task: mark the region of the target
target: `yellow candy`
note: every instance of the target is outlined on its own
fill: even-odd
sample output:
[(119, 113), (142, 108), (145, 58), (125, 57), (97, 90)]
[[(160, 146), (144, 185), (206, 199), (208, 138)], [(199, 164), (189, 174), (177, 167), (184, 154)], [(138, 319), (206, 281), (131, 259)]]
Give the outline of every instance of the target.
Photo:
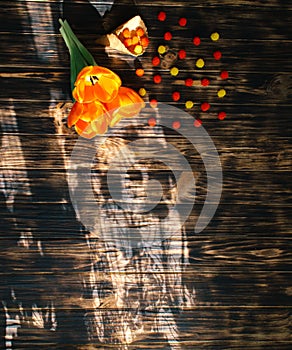
[(185, 106), (187, 109), (191, 109), (193, 107), (194, 103), (191, 101), (186, 101)]
[(142, 96), (142, 97), (146, 95), (146, 89), (144, 88), (140, 88), (139, 91), (140, 96)]
[(196, 62), (196, 66), (199, 68), (203, 68), (205, 64), (204, 60), (200, 58), (200, 60), (199, 58)]
[(179, 69), (176, 67), (172, 67), (170, 71), (170, 74), (173, 76), (177, 76), (179, 72)]
[(166, 51), (166, 47), (162, 45), (161, 44), (158, 48), (158, 53), (160, 54), (164, 54)]
[(220, 36), (218, 32), (215, 32), (210, 35), (212, 36), (210, 36), (212, 41), (216, 41), (219, 40)]
[(220, 89), (217, 93), (217, 94), (219, 98), (223, 98), (226, 94), (226, 90), (224, 89)]

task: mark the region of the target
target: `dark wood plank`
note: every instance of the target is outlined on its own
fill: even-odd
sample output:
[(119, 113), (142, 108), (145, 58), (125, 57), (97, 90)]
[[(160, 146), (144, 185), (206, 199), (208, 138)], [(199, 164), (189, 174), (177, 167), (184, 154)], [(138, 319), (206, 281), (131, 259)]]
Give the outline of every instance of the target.
[[(2, 1), (0, 28), (1, 40), (0, 75), (2, 88), (0, 93), (1, 151), (1, 176), (5, 177), (0, 186), (0, 248), (1, 276), (0, 347), (4, 348), (7, 311), (14, 322), (20, 317), (21, 326), (12, 342), (12, 349), (64, 349), (120, 348), (125, 349), (164, 349), (168, 346), (174, 349), (290, 349), (292, 344), (291, 333), (291, 163), (291, 96), (292, 86), (291, 31), (292, 7), (288, 1), (208, 0), (203, 2), (175, 1), (118, 1), (109, 15), (102, 19), (86, 1), (65, 1), (64, 9), (58, 0), (13, 2)], [(195, 235), (194, 228), (206, 196), (206, 173), (200, 156), (185, 138), (174, 132), (165, 137), (166, 141), (176, 146), (192, 167), (196, 178), (196, 199), (194, 207), (185, 225), (186, 238), (173, 237), (173, 246), (167, 247), (163, 253), (155, 252), (161, 260), (155, 273), (150, 268), (155, 262), (145, 262), (145, 256), (139, 254), (121, 271), (109, 266), (102, 259), (116, 254), (113, 250), (94, 239), (88, 241), (75, 215), (68, 192), (66, 164), (77, 137), (65, 124), (69, 107), (63, 105), (71, 99), (69, 88), (69, 56), (58, 30), (58, 18), (66, 16), (98, 62), (116, 71), (127, 85), (137, 90), (143, 85), (151, 96), (186, 111), (184, 101), (194, 99), (195, 105), (189, 112), (192, 116), (201, 118), (219, 153), (223, 171), (223, 191), (219, 207), (213, 219), (203, 232)], [(115, 52), (110, 58), (95, 41), (99, 34), (107, 32), (138, 12), (146, 22), (151, 42), (149, 49), (138, 61), (125, 61)], [(177, 78), (171, 77), (168, 71), (153, 67), (151, 61), (167, 29), (175, 35), (170, 47), (175, 50), (185, 48), (188, 55), (184, 61), (177, 61), (181, 72)], [(103, 325), (108, 330), (131, 324), (133, 319), (138, 319), (143, 313), (144, 331), (126, 347), (113, 344), (118, 337), (109, 330), (105, 339), (99, 339), (94, 328)], [(116, 305), (112, 283), (125, 277), (127, 281), (122, 290), (127, 292), (129, 301), (123, 311)], [(43, 327), (32, 323), (34, 310), (40, 323), (44, 318), (35, 309), (34, 303), (47, 317), (57, 317)], [(146, 294), (153, 306), (162, 295), (166, 299), (160, 310), (146, 308)], [(171, 91), (179, 88), (184, 98), (179, 104), (171, 101)], [(189, 297), (181, 291), (184, 285), (190, 292), (190, 305), (183, 307), (179, 300)], [(202, 70), (195, 69), (195, 61), (199, 56), (206, 58), (206, 67)], [(181, 15), (188, 18), (188, 28), (180, 28), (176, 22)], [(204, 100), (211, 103), (210, 113), (202, 113), (199, 106)], [(208, 35), (217, 30), (222, 37), (218, 43), (211, 42)], [(145, 68), (144, 78), (137, 78), (133, 69), (139, 65)], [(191, 89), (184, 87), (184, 79), (191, 75), (196, 81)], [(156, 21), (159, 10), (167, 11), (167, 21), (163, 23)], [(153, 74), (162, 73), (163, 85), (153, 85)], [(219, 87), (226, 88), (227, 96), (221, 100), (215, 97)], [(100, 305), (92, 297), (93, 284), (102, 297)], [(216, 63), (212, 58), (213, 50), (222, 50), (222, 59)], [(223, 82), (218, 78), (222, 69), (229, 70), (229, 79)], [(212, 84), (206, 89), (200, 86), (200, 79), (207, 76)], [(202, 40), (201, 47), (194, 47), (191, 39), (198, 34)], [(223, 122), (216, 119), (219, 110), (227, 111), (227, 117)], [(182, 252), (182, 244), (188, 245), (189, 263)], [(160, 316), (160, 330), (149, 331)], [(9, 208), (5, 193), (12, 195), (16, 194)], [(150, 142), (158, 137), (148, 136)]]

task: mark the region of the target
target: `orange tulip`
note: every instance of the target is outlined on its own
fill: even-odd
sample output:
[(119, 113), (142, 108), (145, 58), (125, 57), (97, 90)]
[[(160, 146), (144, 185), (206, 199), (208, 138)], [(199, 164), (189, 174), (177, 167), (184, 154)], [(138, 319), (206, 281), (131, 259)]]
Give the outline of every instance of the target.
[(129, 88), (125, 87), (120, 87), (119, 91), (115, 99), (105, 105), (110, 114), (110, 120), (109, 125), (112, 127), (123, 118), (128, 117), (132, 117), (138, 114), (141, 109), (145, 107), (145, 104), (142, 98), (133, 90)]
[(72, 94), (74, 98), (77, 102), (84, 103), (90, 103), (96, 100), (100, 101), (104, 103), (111, 102), (117, 95), (121, 82), (119, 76), (110, 70), (104, 67), (98, 66), (87, 66), (82, 69), (78, 75), (75, 83), (75, 87)]
[(100, 101), (95, 101), (91, 103), (83, 103), (75, 102), (69, 114), (67, 123), (69, 127), (75, 126), (75, 129), (79, 135), (88, 138), (92, 138), (98, 134), (102, 134), (106, 132), (108, 127), (108, 123), (110, 118), (108, 113), (105, 107)]

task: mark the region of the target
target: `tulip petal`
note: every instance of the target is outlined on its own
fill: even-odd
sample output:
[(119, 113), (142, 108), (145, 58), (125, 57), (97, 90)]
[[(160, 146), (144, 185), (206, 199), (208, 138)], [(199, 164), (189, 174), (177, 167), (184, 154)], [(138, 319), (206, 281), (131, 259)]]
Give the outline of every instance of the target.
[(91, 126), (90, 123), (84, 122), (83, 120), (79, 120), (75, 125), (75, 129), (78, 134), (83, 137), (86, 138), (90, 139), (96, 136), (96, 132), (93, 131)]
[(123, 118), (128, 117), (126, 118), (133, 117), (139, 113), (141, 109), (145, 107), (145, 103), (141, 97), (133, 90), (129, 88), (125, 87), (120, 87), (117, 97), (112, 101), (106, 105), (111, 115), (110, 126), (113, 126)]
[(75, 102), (68, 116), (67, 123), (67, 124), (70, 129), (73, 125), (77, 124), (76, 123), (79, 119), (82, 114), (83, 108), (82, 104)]
[(100, 100), (101, 102), (106, 103), (111, 101), (117, 96), (119, 87), (120, 86), (118, 82), (112, 79), (108, 76), (102, 76), (99, 80), (95, 85), (95, 87), (94, 91), (96, 99)]
[(107, 131), (108, 127), (108, 123), (106, 118), (102, 117), (95, 120), (91, 123), (92, 130), (97, 134), (103, 134)]

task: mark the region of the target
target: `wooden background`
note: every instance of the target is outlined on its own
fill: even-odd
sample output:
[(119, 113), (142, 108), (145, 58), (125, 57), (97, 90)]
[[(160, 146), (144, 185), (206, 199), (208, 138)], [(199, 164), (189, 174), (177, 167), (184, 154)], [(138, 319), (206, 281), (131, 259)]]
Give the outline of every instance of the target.
[[(58, 324), (55, 331), (32, 327), (24, 322), (13, 342), (13, 349), (76, 348), (81, 344), (88, 350), (93, 343), (84, 338), (83, 305), (77, 301), (83, 291), (78, 275), (86, 264), (83, 250), (86, 244), (72, 208), (69, 203), (66, 175), (60, 140), (71, 145), (75, 138), (65, 129), (57, 129), (54, 114), (60, 103), (70, 101), (69, 80), (69, 56), (58, 30), (58, 17), (66, 18), (75, 30), (80, 39), (94, 55), (98, 63), (117, 71), (125, 85), (137, 89), (143, 85), (159, 101), (173, 104), (169, 95), (173, 86), (178, 86), (185, 100), (195, 95), (196, 104), (191, 113), (202, 118), (203, 124), (215, 143), (222, 163), (224, 179), (221, 202), (214, 218), (207, 228), (198, 235), (193, 235), (191, 216), (187, 228), (187, 242), (190, 252), (190, 263), (182, 275), (185, 283), (196, 291), (196, 300), (194, 305), (181, 313), (177, 319), (179, 342), (172, 349), (292, 349), (291, 330), (291, 159), (292, 28), (292, 4), (288, 1), (209, 0), (203, 1), (116, 1), (109, 14), (102, 19), (88, 1), (9, 1), (1, 0), (1, 141), (1, 263), (1, 348), (5, 348), (5, 333), (7, 329), (7, 312), (19, 314), (19, 302), (24, 309), (31, 309), (33, 304), (46, 305), (51, 298), (55, 301)], [(210, 79), (223, 69), (228, 69), (230, 77), (224, 84), (228, 95), (221, 101), (213, 95), (220, 84), (217, 80), (207, 91), (199, 87), (190, 92), (179, 80), (173, 81), (169, 74), (163, 73), (163, 83), (157, 86), (152, 83), (153, 69), (151, 61), (158, 44), (163, 43), (162, 34), (169, 28), (177, 35), (173, 40), (173, 48), (184, 47), (189, 49), (193, 33), (197, 33), (205, 44), (201, 48), (200, 54), (205, 56), (217, 46), (223, 53), (222, 61), (210, 63), (204, 71)], [(117, 54), (108, 57), (102, 48), (95, 45), (97, 36), (108, 32), (136, 14), (140, 14), (147, 25), (151, 42), (149, 49), (140, 60), (125, 61)], [(158, 335), (153, 335), (146, 340), (129, 345), (129, 349), (168, 348), (167, 341)], [(184, 78), (193, 72), (194, 60), (188, 56), (180, 73)], [(200, 115), (198, 105), (202, 100), (208, 100), (212, 107), (209, 114)], [(180, 16), (186, 16), (189, 21), (187, 29), (178, 29), (176, 23)], [(141, 65), (145, 68), (145, 76), (141, 79), (135, 77), (134, 68)], [(215, 30), (222, 36), (218, 44), (210, 43), (209, 36)], [(160, 10), (166, 11), (168, 18), (166, 23), (159, 23), (156, 18)], [(184, 153), (193, 151), (177, 136), (176, 142), (181, 145)], [(226, 110), (227, 116), (223, 122), (216, 118), (218, 110)], [(203, 203), (204, 193), (198, 195), (199, 207)], [(107, 344), (101, 345), (96, 344), (91, 348), (106, 348)], [(198, 185), (205, 189), (205, 178)], [(110, 345), (118, 350), (120, 345)], [(40, 255), (40, 243), (44, 251)], [(183, 104), (174, 104), (183, 109)]]

